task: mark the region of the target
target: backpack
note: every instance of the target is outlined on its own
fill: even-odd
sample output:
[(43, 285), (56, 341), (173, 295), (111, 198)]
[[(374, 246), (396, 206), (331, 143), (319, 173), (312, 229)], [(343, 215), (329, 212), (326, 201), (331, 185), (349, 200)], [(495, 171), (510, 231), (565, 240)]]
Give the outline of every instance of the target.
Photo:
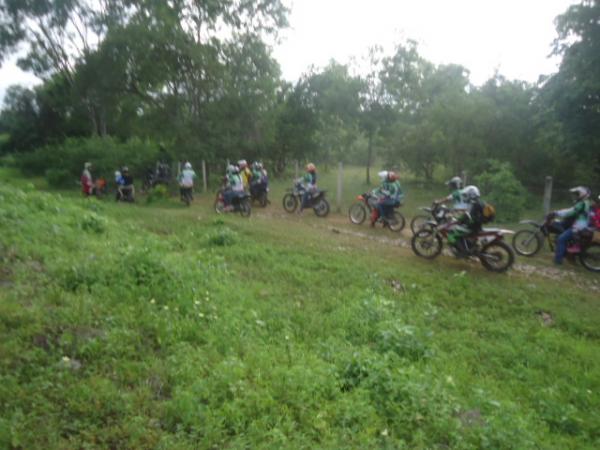
[(492, 204), (484, 202), (483, 209), (482, 218), (482, 222), (484, 223), (488, 223), (494, 220), (496, 215), (496, 211), (494, 206)]

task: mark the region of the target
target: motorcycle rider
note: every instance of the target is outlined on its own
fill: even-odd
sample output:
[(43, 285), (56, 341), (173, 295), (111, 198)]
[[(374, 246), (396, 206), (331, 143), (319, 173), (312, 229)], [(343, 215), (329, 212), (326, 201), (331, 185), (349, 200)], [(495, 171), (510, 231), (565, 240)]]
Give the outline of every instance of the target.
[(589, 218), (589, 224), (592, 229), (596, 231), (600, 231), (600, 195), (595, 198), (595, 203), (591, 207)]
[(267, 180), (266, 173), (261, 162), (255, 161), (252, 165), (252, 173), (250, 186), (250, 190), (253, 196), (256, 196), (258, 192), (262, 189), (267, 187)]
[(305, 166), (306, 171), (301, 180), (303, 192), (302, 202), (299, 209), (298, 213), (302, 213), (303, 209), (309, 206), (309, 201), (313, 194), (317, 192), (317, 180), (316, 167), (313, 163), (309, 163)]
[(456, 249), (459, 256), (465, 256), (468, 252), (467, 240), (470, 235), (475, 234), (481, 231), (484, 219), (484, 204), (480, 197), (480, 190), (475, 186), (471, 185), (464, 188), (462, 192), (467, 204), (468, 208), (457, 220), (456, 224), (452, 229), (448, 235), (448, 243)]
[(84, 169), (81, 176), (80, 181), (83, 195), (89, 196), (94, 194), (94, 186), (91, 173), (92, 165), (89, 161), (84, 164)]
[(457, 176), (455, 176), (445, 183), (451, 189), (451, 193), (447, 196), (433, 201), (436, 205), (447, 202), (452, 202), (454, 210), (464, 210), (468, 209), (469, 204), (465, 201), (463, 187), (463, 182), (461, 178)]
[(248, 165), (246, 160), (243, 159), (238, 161), (239, 173), (241, 177), (243, 183), (243, 187), (245, 191), (249, 190), (251, 178), (252, 178), (252, 173)]
[(244, 193), (244, 187), (240, 171), (238, 167), (230, 164), (227, 168), (225, 182), (225, 188), (223, 192), (223, 196), (224, 202), (226, 209), (230, 210), (232, 202), (235, 197), (239, 196)]
[(549, 217), (558, 217), (564, 219), (561, 223), (560, 227), (564, 230), (558, 237), (555, 253), (554, 264), (561, 265), (567, 250), (567, 244), (575, 237), (576, 233), (587, 228), (590, 211), (590, 203), (589, 199), (591, 192), (589, 188), (582, 186), (577, 186), (569, 190), (573, 200), (573, 207), (552, 212)]
[(404, 196), (398, 177), (393, 171), (382, 171), (377, 174), (381, 178), (381, 183), (380, 187), (374, 190), (373, 194), (378, 197), (377, 208), (373, 210), (371, 218), (371, 225), (373, 227), (379, 216), (388, 220), (393, 219), (393, 208), (400, 203)]
[(123, 166), (121, 170), (121, 180), (122, 184), (118, 188), (117, 196), (117, 200), (122, 200), (124, 196), (128, 196), (133, 202), (135, 195), (135, 191), (133, 178), (130, 174), (127, 166)]
[(180, 196), (183, 201), (185, 192), (189, 192), (191, 200), (193, 197), (193, 192), (194, 180), (198, 177), (192, 167), (191, 163), (188, 161), (184, 163), (184, 168), (178, 176), (178, 181), (180, 188)]

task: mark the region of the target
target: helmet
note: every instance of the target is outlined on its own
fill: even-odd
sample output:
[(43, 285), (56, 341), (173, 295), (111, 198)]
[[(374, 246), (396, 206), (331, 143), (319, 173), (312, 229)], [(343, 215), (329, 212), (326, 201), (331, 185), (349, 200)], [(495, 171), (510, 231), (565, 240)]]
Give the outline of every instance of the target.
[(121, 176), (121, 172), (117, 170), (117, 171), (114, 172), (115, 179), (116, 178), (117, 178)]
[(192, 169), (192, 166), (190, 162), (186, 162), (184, 165), (184, 169)]
[(393, 181), (394, 181), (398, 180), (398, 176), (395, 172), (391, 171), (389, 172), (388, 173), (388, 177), (387, 175), (388, 180)]
[(226, 169), (227, 174), (228, 173), (232, 173), (235, 172), (236, 168), (237, 167), (231, 164), (229, 164)]
[(247, 165), (247, 161), (243, 159), (241, 160), (239, 160), (238, 163), (239, 168), (242, 169), (246, 167)]
[(127, 166), (123, 166), (121, 170), (123, 173), (128, 172), (128, 168)]
[(584, 200), (590, 197), (591, 193), (590, 189), (586, 187), (582, 186), (572, 188), (568, 191), (571, 193), (574, 202), (577, 202), (581, 200)]
[(461, 189), (463, 183), (461, 178), (457, 176), (456, 176), (447, 181), (446, 183), (447, 187), (448, 185), (450, 189)]
[(262, 167), (262, 163), (258, 161), (256, 161), (253, 163), (253, 167), (256, 169), (261, 169)]
[(378, 175), (382, 182), (388, 177), (388, 171), (383, 170), (385, 171), (379, 171)]
[(476, 200), (480, 197), (480, 193), (479, 189), (475, 186), (471, 185), (464, 188), (464, 195), (465, 197), (468, 201), (472, 201)]
[(85, 162), (84, 165), (84, 169), (90, 169), (92, 166), (93, 165), (89, 162)]
[(316, 166), (312, 163), (308, 163), (306, 166), (306, 170), (309, 172), (315, 172), (316, 170)]

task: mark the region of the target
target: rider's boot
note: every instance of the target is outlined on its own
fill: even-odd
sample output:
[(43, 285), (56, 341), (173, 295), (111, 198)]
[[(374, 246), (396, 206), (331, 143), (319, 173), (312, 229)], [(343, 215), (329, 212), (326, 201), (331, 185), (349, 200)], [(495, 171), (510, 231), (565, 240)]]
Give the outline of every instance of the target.
[(378, 211), (376, 208), (374, 208), (371, 213), (370, 224), (371, 227), (374, 227), (376, 222), (377, 222), (378, 216), (379, 216)]

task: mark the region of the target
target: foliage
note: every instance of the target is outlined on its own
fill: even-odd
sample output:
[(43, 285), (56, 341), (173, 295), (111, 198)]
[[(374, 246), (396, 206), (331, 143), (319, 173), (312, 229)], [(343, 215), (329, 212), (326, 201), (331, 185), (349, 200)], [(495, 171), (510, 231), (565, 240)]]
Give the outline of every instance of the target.
[[(277, 219), (241, 221), (232, 216), (201, 218), (210, 202), (188, 208), (134, 206), (18, 190), (2, 182), (0, 186), (0, 340), (0, 446), (30, 448), (367, 448), (491, 448), (495, 449), (592, 448), (597, 441), (600, 405), (597, 352), (598, 314), (595, 292), (545, 279), (489, 276), (474, 268), (463, 272), (422, 263), (396, 247), (344, 238), (295, 221)], [(237, 235), (237, 245), (212, 246), (209, 236)], [(537, 317), (540, 309), (552, 311), (557, 323), (544, 328)], [(397, 292), (389, 284), (400, 275), (403, 289)]]
[[(113, 172), (124, 166), (128, 167), (131, 173), (139, 177), (143, 175), (149, 167), (154, 167), (159, 157), (159, 145), (151, 141), (144, 141), (134, 138), (124, 142), (111, 138), (90, 138), (86, 139), (68, 139), (61, 144), (44, 147), (32, 152), (19, 155), (17, 162), (22, 171), (27, 174), (41, 175), (45, 174), (52, 185), (59, 186), (71, 185), (79, 180), (85, 161), (93, 164), (92, 173), (94, 177), (103, 176), (108, 179), (112, 179)], [(71, 181), (67, 182), (69, 176)]]
[(163, 184), (159, 184), (151, 189), (149, 191), (146, 198), (146, 203), (152, 203), (168, 199), (170, 196), (170, 194), (167, 186)]
[(527, 192), (519, 181), (514, 175), (514, 171), (509, 163), (503, 163), (489, 159), (487, 170), (475, 177), (475, 183), (479, 188), (484, 199), (494, 205), (499, 220), (513, 222), (518, 221), (528, 201), (528, 196)]

